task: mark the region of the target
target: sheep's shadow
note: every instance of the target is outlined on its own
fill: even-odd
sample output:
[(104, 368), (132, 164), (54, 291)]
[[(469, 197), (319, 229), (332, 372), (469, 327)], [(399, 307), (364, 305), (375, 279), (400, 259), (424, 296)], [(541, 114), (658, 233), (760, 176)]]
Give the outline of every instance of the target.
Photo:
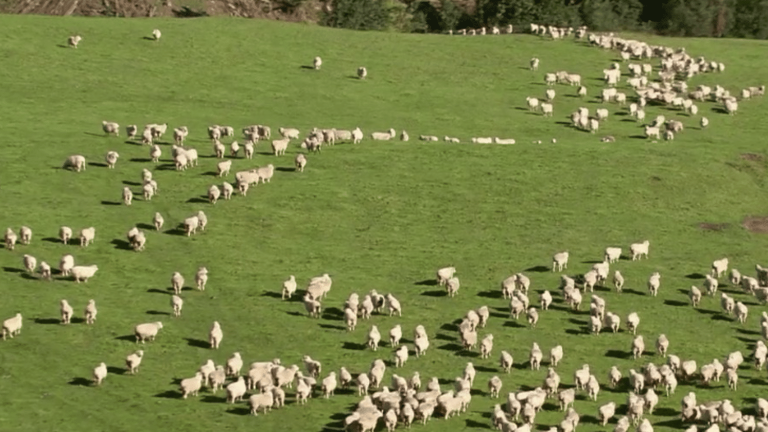
[(156, 39), (152, 37), (144, 36), (141, 38), (144, 40), (155, 41)]
[(204, 199), (201, 195), (201, 197), (197, 197), (191, 198), (186, 201), (186, 203), (193, 203), (206, 204), (210, 202), (207, 198), (207, 195)]
[(528, 268), (523, 271), (528, 272), (530, 272), (545, 273), (550, 271), (551, 269), (549, 267), (540, 265), (539, 266), (535, 266)]
[(78, 386), (89, 386), (93, 384), (94, 383), (90, 380), (86, 378), (82, 377), (77, 377), (68, 382), (69, 385)]
[(674, 300), (664, 300), (664, 304), (666, 305), (680, 307), (687, 306), (690, 304), (687, 302), (680, 301)]
[(186, 236), (186, 231), (181, 228), (177, 228), (179, 227), (175, 228), (165, 231), (165, 234), (171, 235), (182, 236)]
[(139, 223), (135, 225), (137, 226), (136, 227), (142, 230), (155, 230), (155, 226), (144, 223)]
[(164, 315), (168, 316), (172, 314), (171, 313), (163, 311), (152, 310), (148, 310), (147, 312), (146, 310), (146, 314), (151, 315)]
[(465, 422), (466, 427), (469, 428), (487, 429), (491, 429), (491, 426), (485, 423), (470, 419), (466, 419)]
[(325, 308), (322, 312), (322, 318), (326, 320), (334, 320), (336, 321), (340, 319), (344, 316), (344, 312), (340, 309), (335, 307)]
[(69, 48), (69, 46), (62, 44), (58, 44), (57, 47), (62, 48)]
[(52, 237), (41, 238), (42, 241), (52, 243), (63, 243), (61, 239)]
[(209, 342), (198, 339), (190, 338), (184, 338), (187, 343), (188, 346), (199, 348), (203, 348), (207, 349), (211, 347), (210, 343)]
[(344, 342), (342, 346), (343, 349), (360, 351), (364, 350), (367, 346), (366, 344), (351, 342)]
[(301, 69), (305, 69), (314, 70), (314, 67), (312, 66), (304, 65), (300, 65), (299, 68)]
[(632, 355), (631, 353), (627, 351), (613, 350), (609, 350), (605, 352), (605, 357), (620, 359), (629, 359), (633, 356)]
[(3, 267), (3, 271), (11, 273), (22, 273), (26, 270), (22, 269), (13, 267)]
[(153, 288), (146, 291), (149, 293), (159, 293), (169, 295), (171, 295), (172, 294), (167, 291), (161, 290), (159, 289)]
[[(250, 415), (251, 413), (249, 408), (243, 407), (237, 407), (224, 411), (228, 414), (238, 415), (243, 416)], [(220, 402), (220, 397), (219, 400)]]
[(99, 134), (91, 132), (84, 132), (84, 134), (92, 136), (101, 137), (106, 137), (109, 135), (103, 134)]
[(37, 324), (49, 325), (54, 324), (61, 324), (61, 320), (53, 318), (38, 318), (33, 321)]
[(422, 296), (435, 297), (443, 297), (447, 296), (447, 292), (444, 290), (433, 290), (431, 291), (426, 291), (421, 293)]
[(125, 180), (121, 183), (127, 186), (141, 186), (141, 183), (133, 181), (129, 181)]
[(127, 341), (132, 342), (136, 342), (136, 338), (135, 335), (132, 334), (130, 335), (119, 336), (114, 339), (116, 340)]
[(437, 286), (438, 284), (438, 282), (434, 279), (429, 279), (414, 283), (414, 285), (421, 286)]
[(739, 333), (746, 335), (760, 335), (761, 333), (760, 331), (738, 328), (735, 330)]
[(201, 174), (203, 176), (210, 176), (214, 177), (218, 176), (218, 172), (212, 171), (208, 171)]
[(628, 289), (624, 288), (623, 290), (622, 288), (622, 293), (626, 293), (634, 295), (642, 296), (646, 295), (643, 292), (631, 289)]
[(103, 200), (102, 202), (101, 200), (101, 205), (114, 206), (119, 206), (123, 203), (120, 202), (110, 201)]
[(325, 329), (334, 330), (346, 330), (346, 327), (338, 325), (326, 324), (319, 324), (320, 327)]
[(127, 369), (111, 366), (107, 366), (107, 370), (109, 374), (119, 375), (123, 375), (127, 373)]
[(276, 167), (275, 170), (281, 172), (293, 172), (297, 171), (295, 167)]
[(700, 273), (691, 273), (685, 276), (688, 279), (692, 279), (696, 280), (701, 279), (705, 279), (705, 275), (704, 275)]
[(506, 321), (503, 325), (503, 327), (518, 328), (525, 328), (526, 326), (522, 324), (515, 320), (508, 320), (510, 321)]
[(109, 166), (105, 163), (97, 162), (88, 162), (88, 166), (97, 167), (105, 167)]
[(169, 170), (173, 171), (176, 170), (176, 165), (172, 163), (168, 163), (170, 164), (163, 164), (157, 165), (156, 170), (168, 171)]
[(449, 343), (436, 347), (441, 350), (449, 351), (458, 353), (464, 349), (462, 345), (455, 343)]
[(168, 390), (166, 391), (155, 395), (153, 396), (159, 398), (174, 399), (181, 399), (182, 397), (181, 393), (178, 392), (178, 391)]
[(711, 320), (720, 321), (732, 322), (733, 320), (730, 318), (721, 314), (714, 314), (711, 316)]
[(643, 135), (632, 135), (628, 137), (632, 139), (640, 139), (645, 140), (647, 137)]
[(483, 291), (478, 293), (477, 296), (486, 298), (490, 298), (494, 299), (503, 297), (502, 296), (502, 294), (500, 290), (493, 290), (489, 291)]
[(150, 158), (132, 158), (128, 160), (131, 162), (144, 163), (148, 163), (152, 161)]
[(115, 245), (115, 248), (121, 250), (133, 250), (133, 249), (130, 244), (126, 241), (121, 239), (114, 239), (109, 243)]

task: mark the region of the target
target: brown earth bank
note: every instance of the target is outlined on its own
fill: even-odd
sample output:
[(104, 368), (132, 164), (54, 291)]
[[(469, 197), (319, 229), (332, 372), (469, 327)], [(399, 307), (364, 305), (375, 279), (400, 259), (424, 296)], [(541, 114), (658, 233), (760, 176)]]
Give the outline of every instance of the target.
[(317, 22), (324, 8), (329, 7), (330, 1), (315, 0), (296, 1), (292, 0), (127, 0), (0, 0), (0, 13), (13, 14), (30, 14), (70, 16), (149, 17), (175, 17), (228, 16), (272, 19), (288, 21), (302, 21)]

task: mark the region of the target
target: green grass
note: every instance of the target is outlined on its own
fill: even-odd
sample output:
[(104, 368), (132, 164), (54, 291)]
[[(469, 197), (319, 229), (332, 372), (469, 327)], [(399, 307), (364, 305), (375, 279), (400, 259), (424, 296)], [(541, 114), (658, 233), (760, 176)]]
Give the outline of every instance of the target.
[[(660, 113), (683, 120), (687, 129), (670, 143), (631, 138), (643, 129), (613, 113), (596, 137), (557, 123), (580, 105), (599, 106), (570, 96), (576, 89), (559, 85), (553, 120), (522, 111), (526, 96), (544, 96), (543, 72), (565, 69), (582, 75), (593, 99), (601, 87), (601, 71), (617, 56), (573, 41), (552, 42), (529, 36), (469, 38), (353, 32), (268, 21), (228, 19), (130, 20), (0, 16), (0, 82), (4, 83), (0, 105), (2, 228), (29, 225), (35, 232), (32, 244), (0, 253), (0, 318), (23, 312), (26, 321), (21, 336), (0, 344), (0, 429), (9, 431), (274, 430), (335, 430), (359, 397), (341, 392), (330, 400), (314, 399), (305, 407), (290, 406), (256, 418), (244, 415), (246, 404), (225, 405), (222, 393), (180, 400), (173, 380), (189, 377), (209, 358), (222, 365), (235, 350), (248, 362), (280, 358), (288, 366), (307, 354), (323, 363), (324, 373), (344, 366), (359, 374), (376, 358), (393, 359), (387, 344), (377, 352), (345, 349), (343, 345), (364, 343), (369, 324), (377, 324), (384, 336), (398, 322), (409, 340), (414, 326), (424, 324), (432, 339), (427, 357), (411, 358), (399, 375), (453, 380), (471, 360), (479, 371), (471, 412), (447, 421), (438, 418), (418, 430), (483, 429), (494, 403), (485, 393), (487, 379), (498, 373), (498, 352), (508, 350), (523, 367), (534, 340), (545, 350), (562, 343), (566, 356), (558, 370), (565, 386), (572, 384), (573, 370), (588, 362), (603, 385), (612, 364), (624, 372), (661, 359), (649, 355), (638, 361), (607, 356), (610, 351), (630, 352), (629, 334), (583, 334), (588, 312), (570, 313), (560, 308), (542, 313), (537, 330), (525, 329), (506, 318), (507, 303), (498, 296), (500, 280), (520, 270), (531, 276), (534, 304), (541, 290), (557, 291), (558, 274), (525, 270), (549, 265), (553, 252), (570, 250), (569, 275), (582, 274), (606, 247), (650, 239), (650, 260), (618, 263), (631, 293), (602, 292), (609, 310), (623, 317), (637, 310), (649, 351), (660, 332), (670, 337), (670, 353), (704, 364), (738, 349), (747, 357), (758, 335), (761, 306), (735, 288), (725, 288), (751, 307), (746, 326), (720, 319), (718, 299), (704, 298), (701, 310), (675, 305), (688, 300), (681, 291), (701, 282), (686, 276), (706, 272), (713, 259), (729, 256), (732, 266), (752, 275), (754, 263), (764, 263), (768, 239), (740, 228), (744, 216), (765, 214), (766, 164), (740, 158), (742, 152), (764, 154), (766, 99), (744, 101), (737, 116), (716, 113), (712, 102), (700, 104), (700, 113), (711, 119), (709, 130), (698, 130), (698, 120), (657, 107), (647, 109), (649, 119)], [(215, 205), (187, 202), (220, 180), (203, 173), (216, 170), (204, 129), (215, 122), (240, 128), (251, 123), (302, 128), (323, 127), (408, 130), (413, 141), (336, 146), (310, 156), (306, 172), (277, 171), (272, 183)], [(191, 128), (189, 143), (201, 153), (200, 167), (183, 172), (154, 169), (161, 193), (148, 203), (137, 198), (131, 207), (102, 204), (119, 201), (123, 182), (140, 182), (141, 168), (150, 168), (148, 148), (101, 136), (102, 119), (127, 124), (166, 123)], [(323, 307), (339, 310), (349, 293), (392, 292), (405, 305), (402, 319), (377, 316), (350, 334), (332, 313), (317, 321), (306, 317), (301, 302), (284, 302), (275, 296), (286, 276), (294, 273), (301, 284), (325, 272), (333, 275), (333, 288)], [(765, 42), (654, 38), (659, 42), (726, 63), (725, 74), (696, 76), (689, 84), (720, 84), (736, 93), (742, 87), (763, 84)], [(729, 393), (722, 382), (704, 390), (683, 383), (651, 418), (658, 432), (676, 429), (681, 396), (695, 390), (701, 401), (729, 398), (747, 413), (765, 388), (764, 374), (744, 365), (738, 392)], [(489, 361), (449, 351), (458, 336), (447, 325), (483, 304), (495, 313), (479, 337), (493, 332), (496, 346)], [(156, 341), (143, 347), (146, 354), (138, 376), (110, 373), (101, 389), (77, 384), (101, 361), (118, 370), (137, 345), (124, 339), (136, 324), (159, 320), (166, 324)], [(19, 273), (25, 252), (55, 265), (63, 254), (72, 253), (80, 264), (99, 264), (100, 272), (86, 284), (32, 280)], [(170, 311), (170, 275), (179, 270), (190, 283), (200, 264), (211, 270), (206, 292), (184, 291), (185, 307), (180, 319), (150, 313)], [(414, 143), (418, 134), (513, 137), (519, 141), (514, 147)], [(150, 224), (156, 210), (165, 215), (165, 231), (147, 230), (147, 250), (137, 254), (111, 245), (136, 224)], [(416, 284), (433, 278), (437, 267), (455, 264), (463, 287), (455, 299), (432, 295), (438, 288)], [(69, 299), (79, 319), (89, 298), (96, 299), (100, 312), (95, 326), (55, 324), (61, 298)], [(85, 249), (52, 241), (61, 225), (97, 228), (96, 243)], [(80, 174), (58, 169), (67, 155), (80, 154), (99, 164), (109, 149), (121, 154), (116, 170), (93, 165)], [(164, 232), (201, 208), (209, 215), (209, 229), (189, 239)], [(625, 388), (613, 392), (603, 389), (597, 403), (579, 399), (575, 406), (588, 430), (598, 406), (612, 400), (626, 404)], [(265, 154), (268, 146), (260, 143), (254, 161), (236, 160), (232, 172), (271, 163), (291, 168), (297, 146), (280, 158)], [(515, 368), (504, 380), (502, 393), (541, 384), (546, 372)], [(196, 346), (217, 319), (225, 335), (219, 352)], [(654, 270), (663, 274), (659, 298), (645, 296), (645, 281)], [(563, 414), (549, 408), (536, 418), (541, 427), (558, 424)], [(58, 47), (74, 32), (84, 37), (78, 50)], [(723, 232), (702, 231), (700, 222), (730, 224)], [(324, 58), (321, 72), (303, 69), (316, 54)], [(538, 74), (525, 69), (532, 55), (542, 59)], [(365, 82), (350, 78), (362, 64), (370, 71)], [(158, 44), (143, 39), (155, 27), (164, 33)], [(617, 143), (597, 142), (605, 133), (617, 136)], [(162, 145), (166, 164), (171, 146)]]

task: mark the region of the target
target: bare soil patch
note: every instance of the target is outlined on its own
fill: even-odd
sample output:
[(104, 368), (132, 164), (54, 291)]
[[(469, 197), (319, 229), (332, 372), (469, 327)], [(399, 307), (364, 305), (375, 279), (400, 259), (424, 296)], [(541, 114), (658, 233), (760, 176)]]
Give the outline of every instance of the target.
[(746, 216), (742, 223), (743, 227), (753, 233), (768, 233), (768, 216)]
[(752, 153), (744, 153), (740, 155), (740, 158), (745, 160), (752, 161), (761, 161), (765, 158), (763, 156), (758, 154)]

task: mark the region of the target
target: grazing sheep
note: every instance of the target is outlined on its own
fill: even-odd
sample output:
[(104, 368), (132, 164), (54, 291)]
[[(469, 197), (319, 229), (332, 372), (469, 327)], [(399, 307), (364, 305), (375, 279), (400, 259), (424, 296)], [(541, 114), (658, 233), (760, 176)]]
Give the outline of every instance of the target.
[(70, 270), (70, 272), (76, 282), (78, 283), (82, 281), (87, 282), (90, 277), (93, 277), (98, 270), (98, 265), (92, 265), (90, 266), (73, 266)]
[(223, 333), (220, 325), (218, 321), (214, 321), (211, 329), (209, 332), (209, 342), (212, 349), (219, 349), (220, 343), (223, 338)]
[(159, 41), (159, 40), (161, 37), (161, 31), (158, 29), (154, 29), (152, 32), (153, 37), (155, 41)]
[(622, 249), (617, 247), (606, 247), (604, 255), (604, 261), (609, 263), (613, 263), (618, 262), (621, 256)]
[(63, 165), (63, 169), (70, 168), (76, 172), (78, 172), (86, 170), (86, 160), (84, 156), (80, 155), (73, 155), (68, 157), (65, 161)]
[(134, 327), (134, 332), (137, 344), (140, 341), (143, 345), (147, 339), (153, 342), (159, 330), (163, 328), (162, 322), (156, 322), (150, 323), (140, 324)]
[(173, 309), (173, 313), (174, 317), (180, 317), (183, 306), (183, 299), (177, 295), (175, 294), (174, 294), (171, 299), (171, 305)]
[(702, 297), (702, 294), (700, 290), (695, 286), (691, 286), (691, 287), (688, 294), (693, 306), (694, 307), (698, 307)]
[(126, 366), (129, 374), (136, 374), (138, 371), (140, 365), (143, 358), (144, 352), (143, 350), (138, 350), (131, 354), (126, 357)]
[(103, 381), (107, 375), (107, 367), (105, 363), (101, 362), (98, 366), (94, 368), (93, 373), (93, 381), (95, 385), (100, 386)]

